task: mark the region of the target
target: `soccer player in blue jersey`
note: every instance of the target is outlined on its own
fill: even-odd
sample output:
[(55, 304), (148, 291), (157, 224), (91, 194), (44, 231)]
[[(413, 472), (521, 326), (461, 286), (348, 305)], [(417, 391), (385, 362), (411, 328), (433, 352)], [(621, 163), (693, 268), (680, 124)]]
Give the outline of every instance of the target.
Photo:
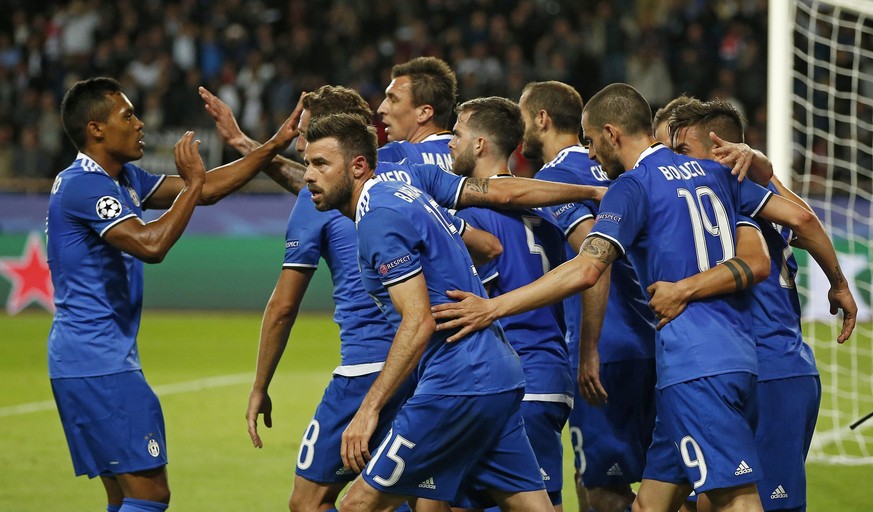
[(391, 75), (392, 80), (386, 89), (386, 97), (377, 109), (377, 113), (381, 115), (389, 142), (379, 149), (378, 158), (380, 162), (399, 162), (435, 164), (447, 172), (451, 172), (452, 160), (447, 145), (452, 136), (450, 131), (457, 95), (457, 80), (454, 73), (446, 62), (436, 57), (419, 57), (393, 67)]
[[(578, 374), (577, 394), (570, 422), (577, 474), (577, 492), (580, 497), (580, 510), (592, 509), (597, 512), (624, 512), (635, 499), (630, 484), (640, 481), (654, 425), (655, 364), (654, 359), (655, 321), (635, 272), (627, 258), (617, 260), (596, 285), (581, 293), (583, 308), (580, 322), (579, 295), (574, 295), (565, 301), (570, 353)], [(600, 165), (590, 159), (579, 138), (583, 101), (576, 89), (559, 82), (533, 82), (524, 87), (520, 102), (526, 127), (523, 148), (524, 156), (546, 162), (535, 178), (566, 183), (608, 185), (610, 181)], [(600, 206), (591, 200), (553, 208), (560, 224), (568, 238), (570, 258), (576, 255), (594, 224)]]
[[(159, 263), (183, 232), (197, 204), (213, 203), (241, 186), (293, 140), (293, 127), (290, 118), (273, 138), (245, 158), (206, 173), (198, 153), (199, 141), (193, 141), (193, 132), (187, 132), (175, 146), (178, 176), (158, 176), (129, 163), (143, 157), (143, 126), (117, 80), (101, 77), (78, 82), (65, 94), (61, 109), (64, 129), (80, 152), (74, 163), (56, 177), (49, 203), (47, 221), (47, 252), (55, 293), (56, 312), (48, 338), (49, 376), (77, 475), (100, 476), (107, 494), (107, 511), (158, 511), (167, 509), (170, 495), (166, 470), (167, 459), (163, 417), (158, 400), (143, 377), (136, 340), (140, 319), (143, 288), (143, 262)], [(159, 219), (145, 224), (140, 218), (144, 208), (169, 208)]]
[[(316, 207), (321, 210), (336, 209), (356, 222), (358, 233), (358, 253), (364, 287), (397, 329), (387, 360), (342, 438), (342, 460), (355, 471), (362, 471), (341, 501), (341, 511), (383, 510), (418, 497), (448, 502), (462, 490), (469, 496), (496, 501), (503, 510), (546, 511), (552, 509), (531, 447), (525, 435), (519, 408), (525, 382), (519, 360), (497, 325), (449, 345), (445, 334), (436, 334), (429, 306), (447, 300), (443, 290), (457, 288), (484, 293), (483, 287), (455, 229), (430, 197), (403, 182), (375, 180), (376, 134), (355, 116), (336, 114), (314, 119), (307, 130), (306, 177)], [(416, 390), (392, 421), (392, 428), (372, 457), (368, 446), (382, 409), (404, 380), (414, 373), (417, 383)]]
[[(821, 396), (821, 385), (812, 350), (803, 340), (800, 325), (800, 303), (794, 281), (798, 266), (790, 250), (795, 240), (792, 231), (757, 219), (773, 258), (770, 277), (753, 288), (752, 326), (755, 338), (759, 364), (758, 383), (759, 416), (755, 436), (764, 476), (757, 488), (765, 511), (805, 511), (806, 499), (805, 461), (815, 426)], [(717, 159), (714, 151), (723, 146), (722, 138), (743, 143), (742, 117), (729, 102), (717, 100), (704, 103), (696, 102), (675, 110), (669, 121), (677, 152), (699, 159)], [(673, 319), (686, 307), (691, 296), (701, 300), (731, 287), (733, 276), (722, 264), (696, 276), (674, 283), (654, 283), (650, 288), (652, 304), (664, 323)], [(805, 202), (774, 178), (764, 180), (770, 189), (812, 211)]]
[[(369, 301), (361, 285), (354, 256), (356, 244), (352, 222), (336, 212), (319, 213), (315, 211), (307, 189), (302, 189), (288, 222), (285, 265), (265, 310), (261, 334), (258, 365), (247, 412), (248, 429), (255, 446), (263, 446), (257, 428), (257, 418), (262, 413), (267, 427), (272, 423), (269, 383), (282, 355), (300, 303), (320, 257), (325, 257), (335, 283), (334, 298), (337, 308), (335, 319), (340, 326), (342, 364), (336, 371), (301, 445), (294, 485), (289, 502), (290, 510), (312, 510), (333, 506), (339, 493), (355, 473), (343, 469), (339, 456), (339, 437), (382, 365), (387, 351), (384, 334), (392, 331), (383, 316), (373, 317), (373, 304), (361, 304), (361, 297)], [(376, 166), (381, 177), (403, 181), (430, 192), (442, 205), (449, 207), (490, 202), (497, 204), (531, 200), (518, 193), (532, 188), (511, 183), (488, 189), (485, 180), (467, 180), (444, 172), (433, 166), (414, 166), (385, 163)], [(371, 115), (368, 106), (356, 92), (342, 87), (324, 86), (303, 98), (299, 124), (298, 151), (304, 148), (310, 119), (334, 112), (347, 112), (367, 120)], [(221, 124), (235, 126), (230, 110), (217, 98), (207, 97), (215, 112), (220, 112)], [(548, 202), (559, 189), (542, 189), (534, 200)], [(480, 230), (468, 229), (463, 234), (466, 243), (472, 233), (488, 234)], [(386, 409), (381, 422), (388, 425), (394, 414)], [(362, 340), (369, 340), (366, 350), (361, 349)], [(363, 331), (361, 325), (370, 325), (369, 329)]]
[[(521, 358), (526, 384), (521, 409), (527, 434), (536, 455), (547, 491), (556, 510), (562, 510), (561, 490), (563, 486), (562, 469), (563, 450), (561, 434), (572, 406), (575, 385), (564, 336), (563, 308), (559, 304), (504, 318), (501, 323), (507, 338)], [(481, 279), (490, 296), (496, 296), (529, 283), (565, 261), (563, 233), (550, 209), (513, 211), (478, 208), (466, 208), (458, 211), (457, 215), (472, 225), (496, 235), (505, 251), (489, 263), (477, 267)], [(454, 162), (453, 172), (465, 176), (499, 179), (512, 176), (508, 166), (508, 160), (522, 138), (524, 127), (518, 105), (504, 98), (492, 97), (471, 100), (460, 105), (451, 143)]]
[[(733, 261), (740, 275), (733, 287), (738, 290), (750, 287), (755, 278), (734, 255), (734, 229), (738, 214), (757, 214), (794, 230), (832, 280), (832, 308), (844, 310), (844, 335), (851, 331), (855, 305), (832, 246), (820, 224), (808, 211), (747, 180), (738, 183), (721, 164), (678, 155), (655, 142), (651, 134), (651, 111), (646, 100), (627, 84), (612, 84), (595, 95), (583, 109), (582, 124), (592, 158), (602, 164), (609, 177), (615, 179), (603, 201), (596, 222), (578, 256), (531, 284), (490, 300), (466, 292), (447, 293), (462, 302), (434, 306), (434, 315), (442, 321), (439, 330), (461, 328), (449, 337), (450, 342), (499, 318), (550, 303), (594, 284), (606, 268), (621, 255), (628, 255), (644, 287), (658, 281), (677, 281), (710, 268), (720, 261)], [(707, 495), (715, 510), (763, 510), (755, 486), (761, 472), (751, 425), (757, 409), (754, 384), (757, 367), (753, 339), (748, 331), (750, 300), (739, 293), (690, 304), (688, 310), (659, 331), (656, 338), (657, 390), (657, 416), (653, 442), (648, 451), (643, 480), (633, 510), (676, 511), (692, 489)]]

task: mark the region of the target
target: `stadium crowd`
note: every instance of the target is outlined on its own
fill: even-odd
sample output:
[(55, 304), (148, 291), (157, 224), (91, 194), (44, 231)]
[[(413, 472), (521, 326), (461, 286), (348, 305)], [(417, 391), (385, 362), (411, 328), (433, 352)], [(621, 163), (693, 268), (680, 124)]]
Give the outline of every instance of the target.
[(608, 83), (625, 82), (635, 86), (656, 109), (682, 92), (706, 100), (717, 96), (732, 101), (749, 119), (746, 137), (751, 147), (764, 147), (766, 56), (766, 0), (673, 0), (666, 2), (647, 0), (430, 0), (426, 2), (338, 0), (327, 2), (256, 0), (81, 0), (44, 2), (4, 1), (8, 14), (0, 23), (0, 177), (53, 177), (76, 153), (63, 135), (58, 113), (61, 96), (78, 79), (102, 75), (118, 78), (152, 134), (165, 128), (194, 129), (212, 126), (197, 97), (197, 86), (204, 85), (230, 105), (245, 131), (258, 140), (266, 140), (289, 114), (300, 92), (328, 83), (346, 85), (360, 92), (374, 108), (382, 101), (391, 66), (419, 55), (434, 55), (447, 61), (458, 74), (460, 101), (492, 94), (517, 100), (525, 84), (537, 80), (558, 80), (574, 86), (585, 100)]

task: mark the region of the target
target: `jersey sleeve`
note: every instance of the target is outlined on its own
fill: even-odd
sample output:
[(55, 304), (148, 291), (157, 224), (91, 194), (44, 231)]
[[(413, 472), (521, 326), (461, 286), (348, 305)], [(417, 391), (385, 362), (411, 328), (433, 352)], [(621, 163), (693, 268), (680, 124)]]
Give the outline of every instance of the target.
[(400, 144), (397, 142), (390, 142), (377, 149), (377, 156), (379, 162), (400, 162), (405, 159), (405, 154), (400, 148)]
[(107, 231), (121, 222), (132, 217), (137, 217), (136, 213), (129, 208), (122, 197), (120, 189), (116, 182), (102, 173), (85, 173), (75, 178), (66, 186), (61, 203), (65, 215), (71, 216), (87, 225), (102, 237)]
[(752, 218), (760, 212), (772, 196), (772, 192), (748, 179), (739, 183), (739, 212)]
[[(457, 216), (464, 220), (468, 224), (473, 227), (491, 233), (495, 233), (495, 228), (488, 215), (482, 215), (482, 210), (478, 208), (467, 208), (458, 211)], [(480, 265), (476, 265), (477, 272), (481, 281), (486, 284), (496, 279), (499, 275), (496, 258)]]
[(446, 208), (456, 209), (463, 186), (467, 178), (444, 171), (439, 166), (430, 164), (420, 164), (410, 166), (414, 182), (413, 185), (430, 195), (437, 203)]
[(286, 232), (285, 253), (283, 268), (302, 268), (313, 269), (317, 268), (324, 242), (323, 235), (326, 222), (331, 218), (327, 212), (321, 212), (317, 210), (308, 193), (302, 192), (298, 198), (289, 216)]
[(579, 203), (569, 203), (548, 208), (553, 212), (557, 223), (566, 237), (570, 235), (579, 224), (589, 219), (594, 219), (598, 209), (594, 205), (587, 202), (581, 202)]
[(649, 209), (644, 206), (647, 202), (647, 197), (641, 184), (631, 176), (623, 175), (610, 186), (601, 203), (601, 207), (589, 236), (599, 236), (608, 240), (614, 244), (622, 254), (626, 254), (627, 250), (644, 227), (647, 220), (645, 212)]
[(386, 287), (405, 281), (419, 274), (422, 270), (419, 247), (422, 243), (421, 237), (416, 230), (411, 219), (388, 208), (376, 208), (364, 215), (358, 223), (358, 234), (359, 254), (362, 264), (366, 265), (377, 273), (381, 283)]
[(137, 176), (137, 182), (140, 188), (136, 191), (141, 199), (141, 204), (145, 205), (147, 201), (161, 185), (167, 176), (165, 175), (156, 175), (148, 172), (143, 169), (133, 165), (130, 165), (131, 169)]

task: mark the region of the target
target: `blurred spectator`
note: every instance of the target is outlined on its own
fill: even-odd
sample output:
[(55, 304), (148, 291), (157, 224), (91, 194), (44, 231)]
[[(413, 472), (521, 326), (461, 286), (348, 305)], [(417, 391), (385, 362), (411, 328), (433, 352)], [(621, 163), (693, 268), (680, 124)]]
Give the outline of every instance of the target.
[[(38, 6), (15, 1), (0, 26), (0, 161), (11, 161), (10, 145), (15, 140), (23, 146), (35, 142), (43, 159), (55, 160), (59, 152), (69, 150), (57, 117), (57, 100), (75, 80), (105, 74), (121, 80), (151, 132), (212, 126), (197, 95), (197, 86), (206, 85), (230, 105), (246, 131), (256, 137), (271, 134), (294, 107), (301, 92), (329, 83), (354, 87), (375, 107), (382, 101), (392, 65), (420, 55), (435, 55), (448, 61), (458, 74), (460, 99), (493, 94), (517, 100), (524, 85), (533, 80), (560, 80), (572, 84), (587, 98), (606, 84), (620, 81), (635, 84), (655, 108), (683, 92), (704, 99), (716, 96), (728, 98), (750, 114), (748, 138), (763, 145), (766, 66), (766, 2), (755, 0), (709, 2), (696, 0), (428, 0), (424, 2), (327, 0), (317, 3), (301, 0), (62, 0)], [(813, 48), (824, 59), (830, 58), (832, 48), (818, 41)], [(844, 44), (844, 36), (823, 25), (816, 30), (824, 38), (834, 35)], [(828, 126), (824, 115), (815, 116), (816, 127), (845, 131), (845, 126)], [(849, 63), (860, 56), (841, 50), (834, 57)], [(852, 85), (842, 76), (831, 86), (841, 91)], [(844, 100), (834, 106), (839, 113), (850, 112), (852, 105)], [(870, 58), (858, 62), (856, 67), (873, 69)], [(43, 164), (30, 157), (28, 170)], [(814, 80), (828, 80), (821, 68)], [(860, 108), (869, 118), (869, 104)]]

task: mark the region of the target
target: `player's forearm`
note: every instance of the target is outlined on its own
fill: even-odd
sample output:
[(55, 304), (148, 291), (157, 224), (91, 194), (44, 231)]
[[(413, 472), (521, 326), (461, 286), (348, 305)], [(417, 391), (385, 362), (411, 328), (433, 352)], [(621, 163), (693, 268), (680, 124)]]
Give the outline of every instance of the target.
[(489, 300), (492, 304), (494, 315), (493, 320), (525, 312), (556, 303), (575, 293), (579, 293), (595, 284), (602, 273), (590, 261), (587, 257), (580, 255), (550, 271), (542, 277), (529, 284)]
[(379, 412), (396, 392), (401, 385), (411, 374), (418, 364), (435, 329), (434, 319), (428, 313), (426, 316), (411, 318), (407, 316), (403, 316), (382, 370), (372, 385), (359, 408)]
[(768, 157), (761, 152), (753, 149), (753, 154), (749, 169), (748, 177), (754, 181), (754, 182), (766, 187), (766, 186), (774, 175), (772, 164)]
[(678, 292), (685, 303), (725, 294), (732, 293), (746, 289), (754, 284), (754, 273), (745, 261), (740, 258), (733, 258), (705, 271), (684, 279), (676, 283)]
[(580, 339), (579, 352), (583, 359), (589, 354), (597, 352), (609, 296), (610, 282), (610, 269), (609, 267), (593, 286), (581, 292), (581, 308)]
[(214, 169), (206, 173), (206, 181), (200, 199), (200, 204), (213, 204), (233, 192), (237, 190), (247, 183), (285, 147), (271, 138), (265, 143), (252, 150), (242, 158)]
[(512, 177), (494, 180), (486, 179), (468, 179), (465, 183), (459, 202), (461, 206), (486, 206), (502, 208), (530, 208), (555, 205), (586, 200), (600, 200), (606, 188), (581, 185), (572, 185), (525, 178)]
[(133, 255), (147, 263), (160, 263), (172, 247), (178, 240), (187, 226), (195, 208), (202, 189), (202, 181), (185, 186), (176, 198), (172, 205), (161, 217), (144, 225), (121, 240), (112, 240), (115, 229), (109, 231), (107, 237), (112, 244)]
[(842, 272), (836, 252), (830, 239), (825, 232), (821, 224), (816, 217), (812, 215), (812, 220), (794, 229), (798, 238), (798, 245), (807, 250), (825, 274), (832, 288), (840, 289), (849, 286)]
[(256, 368), (252, 390), (265, 392), (269, 386), (277, 368), (288, 342), (291, 330), (294, 324), (299, 310), (299, 306), (287, 311), (275, 305), (270, 301), (265, 310), (261, 327)]
[(462, 239), (469, 252), (474, 263), (480, 265), (487, 263), (502, 254), (503, 247), (498, 238), (484, 230), (474, 228), (468, 225), (463, 234)]
[(803, 199), (786, 186), (774, 175), (771, 178), (771, 182), (781, 196), (795, 203), (814, 214), (814, 211), (810, 205)]
[(307, 185), (303, 177), (306, 170), (305, 166), (299, 163), (279, 155), (261, 170), (275, 182), (285, 189), (293, 194), (299, 194), (300, 190)]

